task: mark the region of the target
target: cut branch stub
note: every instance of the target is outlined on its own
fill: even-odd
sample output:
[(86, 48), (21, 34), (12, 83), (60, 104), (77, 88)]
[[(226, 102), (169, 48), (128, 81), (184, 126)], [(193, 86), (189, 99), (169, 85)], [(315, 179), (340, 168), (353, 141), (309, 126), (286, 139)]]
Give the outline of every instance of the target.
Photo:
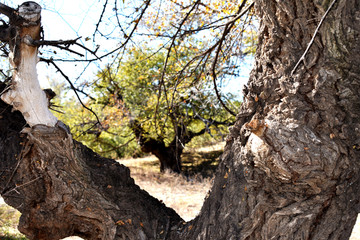
[(55, 126), (57, 119), (53, 115), (48, 108), (48, 101), (45, 94), (40, 87), (37, 75), (36, 66), (38, 59), (37, 55), (38, 51), (37, 47), (31, 44), (34, 40), (40, 40), (41, 24), (40, 25), (41, 14), (41, 6), (34, 2), (26, 2), (19, 6), (18, 12), (19, 16), (14, 15), (18, 19), (10, 19), (10, 23), (11, 33), (9, 45), (10, 45), (10, 62), (14, 70), (11, 89), (1, 96), (1, 99), (7, 103), (12, 105), (15, 109), (20, 111), (29, 125), (32, 126), (39, 124), (43, 124), (49, 126)]

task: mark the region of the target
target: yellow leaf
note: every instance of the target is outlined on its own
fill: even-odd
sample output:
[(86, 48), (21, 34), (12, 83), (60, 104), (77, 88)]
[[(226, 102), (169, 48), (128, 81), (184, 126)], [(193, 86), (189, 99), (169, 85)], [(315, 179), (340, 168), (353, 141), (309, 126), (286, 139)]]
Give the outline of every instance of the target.
[(126, 224), (121, 220), (120, 220), (116, 222), (117, 225), (121, 225), (121, 226)]

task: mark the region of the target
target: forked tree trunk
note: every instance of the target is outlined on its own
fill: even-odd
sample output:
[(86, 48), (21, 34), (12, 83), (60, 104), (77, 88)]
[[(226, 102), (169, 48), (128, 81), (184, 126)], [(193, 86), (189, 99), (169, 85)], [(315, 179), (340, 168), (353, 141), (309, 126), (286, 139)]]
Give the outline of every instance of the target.
[(89, 239), (205, 239), (348, 239), (360, 208), (359, 202), (360, 184), (360, 103), (360, 6), (357, 0), (340, 0), (331, 8), (304, 60), (291, 76), (292, 70), (308, 45), (321, 18), (330, 5), (330, 1), (290, 0), (286, 1), (256, 0), (256, 12), (261, 18), (256, 64), (251, 76), (243, 105), (235, 126), (231, 129), (222, 159), (212, 188), (198, 217), (189, 223), (183, 223), (175, 213), (137, 187), (130, 178), (128, 169), (112, 160), (102, 158), (75, 141), (63, 130), (56, 127), (36, 126), (21, 134), (25, 122), (19, 112), (12, 112), (10, 107), (4, 103), (0, 103), (0, 184), (5, 201), (21, 211), (20, 230), (33, 239), (56, 239), (74, 234)]

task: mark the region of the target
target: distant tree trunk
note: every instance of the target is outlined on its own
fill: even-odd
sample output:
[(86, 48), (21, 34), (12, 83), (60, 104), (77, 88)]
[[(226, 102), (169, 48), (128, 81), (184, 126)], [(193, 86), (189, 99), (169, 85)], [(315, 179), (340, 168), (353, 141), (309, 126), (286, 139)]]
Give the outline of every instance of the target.
[(198, 217), (185, 224), (176, 213), (138, 188), (130, 177), (128, 169), (112, 160), (102, 158), (71, 138), (62, 128), (39, 125), (20, 133), (26, 123), (21, 114), (3, 102), (0, 103), (0, 178), (1, 194), (7, 203), (19, 209), (22, 214), (19, 229), (31, 239), (58, 239), (70, 235), (78, 235), (88, 239), (255, 239), (340, 239), (348, 239), (360, 208), (360, 96), (360, 6), (357, 0), (338, 1), (328, 14), (303, 62), (293, 71), (294, 67), (306, 48), (321, 18), (330, 5), (329, 1), (292, 0), (284, 1), (256, 0), (256, 13), (261, 17), (259, 39), (256, 61), (236, 124), (230, 131), (224, 153), (211, 190)]
[(160, 171), (162, 172), (168, 170), (179, 173), (181, 172), (181, 155), (183, 152), (185, 145), (191, 141), (195, 137), (204, 134), (206, 129), (205, 128), (198, 132), (193, 132), (186, 129), (186, 126), (182, 125), (177, 126), (175, 130), (175, 134), (174, 138), (171, 143), (167, 147), (163, 139), (157, 139), (147, 136), (147, 134), (138, 121), (134, 120), (131, 124), (131, 127), (137, 139), (142, 151), (145, 153), (152, 153), (159, 159), (160, 163)]

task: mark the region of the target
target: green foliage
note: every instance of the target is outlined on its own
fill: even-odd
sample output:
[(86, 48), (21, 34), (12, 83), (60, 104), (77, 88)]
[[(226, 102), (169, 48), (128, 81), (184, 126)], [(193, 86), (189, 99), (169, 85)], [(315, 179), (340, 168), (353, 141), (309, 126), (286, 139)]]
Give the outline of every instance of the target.
[[(128, 52), (127, 59), (120, 64), (118, 68), (109, 67), (98, 73), (98, 79), (93, 86), (94, 100), (88, 100), (85, 105), (98, 114), (101, 124), (96, 124), (96, 117), (87, 110), (78, 104), (74, 97), (66, 98), (59, 104), (66, 107), (65, 114), (57, 114), (58, 118), (69, 125), (75, 138), (102, 155), (113, 158), (118, 157), (141, 156), (141, 152), (136, 141), (135, 136), (129, 126), (129, 122), (134, 119), (140, 122), (148, 137), (162, 140), (168, 145), (175, 137), (176, 126), (183, 124), (189, 131), (198, 132), (205, 128), (208, 133), (201, 142), (206, 142), (211, 138), (221, 139), (227, 131), (227, 127), (223, 124), (213, 124), (219, 122), (229, 122), (233, 119), (219, 104), (211, 88), (212, 88), (204, 69), (183, 70), (183, 66), (197, 53), (192, 48), (173, 48), (174, 53), (167, 59), (168, 66), (163, 75), (165, 61), (167, 57), (166, 52), (159, 51), (153, 54), (150, 49), (142, 49), (132, 49)], [(238, 107), (240, 102), (233, 100), (231, 102)]]
[(101, 155), (112, 158), (134, 156), (138, 155), (139, 150), (136, 141), (130, 141), (135, 139), (130, 129), (121, 117), (118, 109), (114, 106), (106, 106), (88, 101), (85, 105), (90, 108), (95, 112), (96, 112), (101, 122), (101, 126), (97, 124), (96, 116), (79, 104), (78, 100), (74, 98), (71, 98), (64, 101), (61, 105), (66, 106), (63, 110), (66, 114), (55, 113), (59, 119), (69, 126), (75, 139), (83, 143)]
[[(220, 90), (224, 83), (241, 75), (241, 64), (244, 57), (255, 52), (257, 22), (253, 13), (252, 2), (243, 1), (214, 1), (164, 0), (166, 1), (142, 2), (123, 1), (121, 9), (115, 5), (107, 23), (120, 30), (119, 41), (125, 44), (117, 50), (112, 52), (113, 61), (99, 73), (92, 83), (86, 82), (86, 89), (94, 98), (85, 102), (86, 106), (96, 112), (100, 123), (92, 113), (80, 106), (75, 98), (65, 97), (59, 105), (66, 106), (64, 115), (57, 116), (70, 126), (76, 139), (81, 141), (97, 152), (111, 158), (133, 156), (140, 156), (141, 152), (129, 123), (134, 120), (140, 122), (144, 137), (158, 140), (168, 145), (173, 143), (179, 128), (185, 126), (187, 132), (199, 132), (206, 128), (207, 134), (196, 138), (196, 143), (208, 142), (210, 138), (222, 139), (227, 130), (227, 125), (235, 119), (223, 109), (214, 93), (213, 78)], [(233, 95), (220, 93), (222, 99), (232, 112), (236, 112), (240, 104)], [(116, 25), (120, 22), (129, 29)], [(129, 31), (136, 24), (137, 29)]]
[[(197, 132), (206, 127), (210, 131), (215, 131), (214, 127), (210, 127), (214, 121), (220, 122), (231, 118), (219, 105), (217, 100), (213, 93), (204, 69), (200, 68), (187, 70), (184, 70), (184, 66), (195, 56), (197, 50), (189, 48), (174, 48), (171, 55), (167, 57), (166, 52), (156, 52), (154, 55), (150, 49), (131, 49), (128, 59), (119, 65), (119, 68), (115, 69), (108, 68), (99, 74), (99, 80), (95, 85), (94, 92), (98, 93), (97, 99), (97, 103), (102, 104), (108, 107), (116, 107), (120, 110), (121, 114), (129, 119), (136, 119), (141, 122), (149, 137), (162, 139), (168, 144), (172, 141), (175, 135), (175, 126), (183, 124), (188, 127), (189, 131)], [(164, 70), (164, 61), (168, 62), (168, 67)]]

